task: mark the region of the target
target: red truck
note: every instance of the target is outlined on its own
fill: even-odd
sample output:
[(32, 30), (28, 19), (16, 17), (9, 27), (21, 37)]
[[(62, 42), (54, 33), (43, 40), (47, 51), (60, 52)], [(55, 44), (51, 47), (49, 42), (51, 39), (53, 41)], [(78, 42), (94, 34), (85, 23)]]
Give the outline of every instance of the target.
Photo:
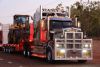
[(77, 60), (79, 62), (86, 62), (87, 60), (91, 60), (93, 59), (92, 52), (92, 39), (90, 39), (84, 38), (84, 35), (80, 27), (72, 25), (74, 24), (71, 19), (71, 18), (66, 17), (66, 12), (61, 10), (55, 9), (45, 9), (41, 7), (39, 9), (38, 8), (34, 14), (34, 24), (32, 23), (28, 23), (30, 22), (29, 19), (30, 16), (26, 15), (15, 15), (14, 18), (14, 24), (10, 26), (8, 36), (8, 44), (3, 45), (4, 52), (16, 52), (14, 51), (22, 52), (24, 56), (34, 56), (42, 58), (47, 58), (45, 59), (49, 62), (52, 62), (54, 60)]

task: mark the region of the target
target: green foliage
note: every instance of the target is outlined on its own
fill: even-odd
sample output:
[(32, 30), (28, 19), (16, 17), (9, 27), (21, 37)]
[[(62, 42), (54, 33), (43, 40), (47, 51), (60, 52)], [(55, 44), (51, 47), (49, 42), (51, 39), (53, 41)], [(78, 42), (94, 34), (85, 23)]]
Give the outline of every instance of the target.
[(81, 4), (78, 2), (76, 2), (73, 6), (72, 4), (71, 11), (71, 16), (72, 18), (76, 16), (78, 16), (78, 19), (81, 23), (81, 27), (83, 31), (84, 32), (89, 36), (96, 37), (100, 37), (100, 2), (93, 2), (87, 5)]

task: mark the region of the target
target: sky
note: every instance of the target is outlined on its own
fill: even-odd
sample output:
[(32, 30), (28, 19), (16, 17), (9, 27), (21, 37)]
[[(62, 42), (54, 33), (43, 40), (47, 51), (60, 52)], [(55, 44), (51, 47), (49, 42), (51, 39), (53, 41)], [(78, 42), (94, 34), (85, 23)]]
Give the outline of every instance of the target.
[[(13, 23), (13, 15), (18, 14), (27, 14), (33, 16), (33, 15), (37, 8), (39, 8), (40, 4), (41, 5), (45, 8), (54, 8), (58, 5), (57, 4), (61, 3), (65, 6), (69, 6), (76, 2), (77, 1), (81, 1), (79, 0), (0, 0), (0, 23), (5, 24), (9, 24)], [(87, 0), (82, 0), (85, 1), (89, 1)], [(94, 1), (96, 0), (91, 0)]]

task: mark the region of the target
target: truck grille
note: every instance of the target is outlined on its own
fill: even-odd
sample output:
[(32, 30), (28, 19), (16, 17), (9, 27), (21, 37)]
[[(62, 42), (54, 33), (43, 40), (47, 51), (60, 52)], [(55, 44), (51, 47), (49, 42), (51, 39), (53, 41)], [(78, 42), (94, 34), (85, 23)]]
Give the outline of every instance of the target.
[(69, 58), (71, 58), (82, 57), (82, 52), (81, 48), (82, 50), (82, 45), (83, 33), (81, 32), (77, 32), (79, 33), (73, 32), (72, 33), (68, 32), (70, 33), (65, 33), (65, 43), (66, 45), (65, 46), (67, 50), (66, 56)]
[[(64, 55), (68, 58), (82, 58), (83, 56), (82, 51), (84, 48), (84, 44), (86, 43), (91, 44), (92, 42), (92, 40), (88, 39), (83, 39), (83, 32), (65, 32), (64, 36), (65, 37), (60, 39), (56, 38), (55, 39), (55, 46), (56, 44), (59, 45), (57, 44), (61, 45), (63, 45), (57, 48), (56, 46), (55, 50), (59, 50), (61, 48), (62, 49), (63, 48), (66, 49), (66, 54)], [(91, 50), (91, 48), (88, 48), (88, 50)], [(64, 47), (62, 47), (62, 46), (63, 46)]]
[(68, 50), (66, 55), (67, 55), (68, 58), (73, 58), (80, 57), (81, 59), (82, 55), (82, 51), (80, 50)]
[(78, 49), (81, 49), (82, 48), (82, 44), (83, 34), (82, 32), (75, 32), (69, 33), (71, 32), (67, 33), (69, 32), (65, 33), (65, 37), (64, 41), (65, 39), (66, 48), (69, 49), (76, 49), (74, 48)]

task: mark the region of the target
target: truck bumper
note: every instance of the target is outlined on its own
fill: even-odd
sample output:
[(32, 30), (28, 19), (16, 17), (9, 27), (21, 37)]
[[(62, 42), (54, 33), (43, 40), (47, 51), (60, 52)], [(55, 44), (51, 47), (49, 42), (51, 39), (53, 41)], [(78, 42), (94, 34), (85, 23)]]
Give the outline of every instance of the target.
[(56, 58), (53, 60), (93, 60), (93, 58)]

